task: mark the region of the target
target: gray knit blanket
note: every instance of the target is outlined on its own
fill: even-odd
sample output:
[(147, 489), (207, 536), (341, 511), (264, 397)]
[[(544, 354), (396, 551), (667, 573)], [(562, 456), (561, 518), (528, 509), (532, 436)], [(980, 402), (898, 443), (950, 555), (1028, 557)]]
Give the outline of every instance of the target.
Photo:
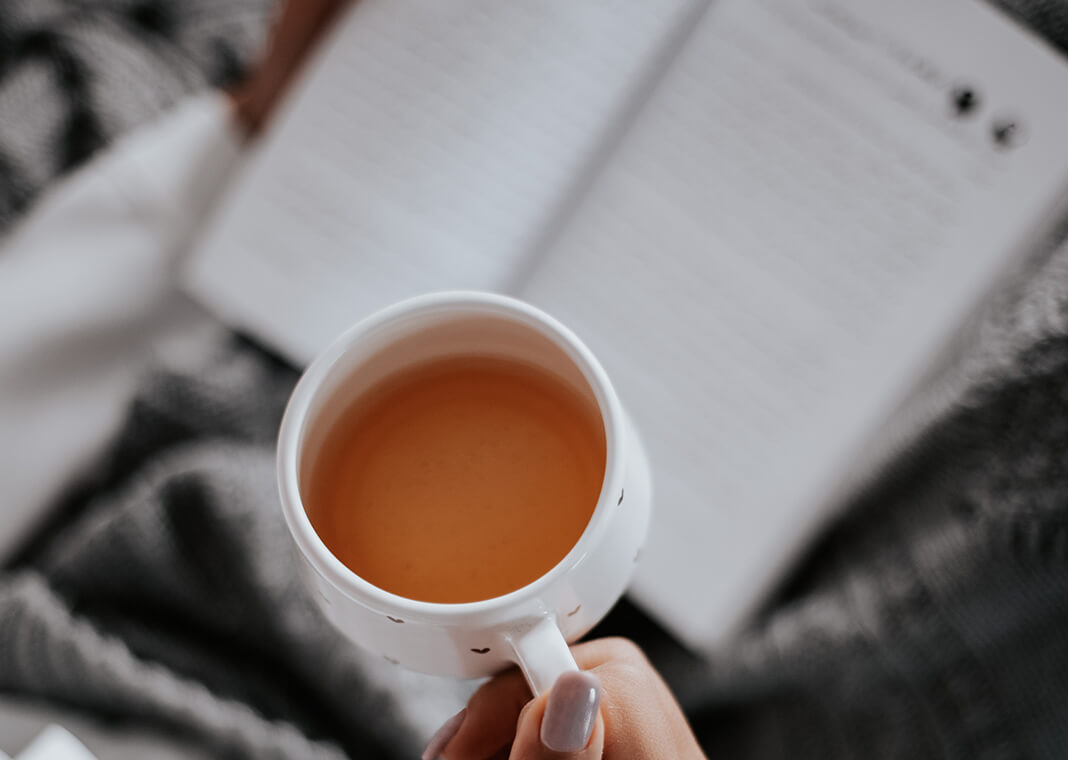
[[(1068, 753), (1068, 245), (1060, 235), (992, 303), (942, 383), (945, 402), (908, 447), (823, 535), (750, 628), (712, 662), (697, 661), (626, 601), (595, 632), (628, 635), (642, 644), (677, 693), (709, 758), (1064, 758)], [(122, 431), (91, 481), (79, 483), (56, 507), (55, 516), (0, 573), (0, 693), (73, 707), (121, 724), (146, 725), (179, 735), (211, 756), (401, 758), (419, 754), (402, 686), (408, 676), (360, 654), (327, 624), (297, 585), (293, 553), (274, 493), (273, 445), (280, 414), (297, 373), (248, 340), (227, 335), (189, 366), (149, 372)], [(52, 180), (128, 129), (193, 90), (234, 79), (262, 38), (269, 3), (264, 0), (10, 0), (0, 5), (0, 233)], [(1061, 49), (1068, 50), (1068, 0), (1003, 0), (1003, 5)]]

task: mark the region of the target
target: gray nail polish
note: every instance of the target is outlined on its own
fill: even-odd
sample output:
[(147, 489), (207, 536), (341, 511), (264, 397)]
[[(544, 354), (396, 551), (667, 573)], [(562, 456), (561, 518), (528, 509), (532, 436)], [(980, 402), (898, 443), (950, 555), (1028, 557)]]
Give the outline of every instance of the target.
[(421, 757), (421, 760), (437, 760), (444, 748), (457, 732), (463, 722), (466, 712), (466, 707), (444, 723), (435, 733)]
[(586, 747), (594, 727), (601, 696), (601, 683), (593, 673), (575, 671), (562, 674), (551, 688), (541, 727), (541, 741), (546, 748), (558, 752), (576, 752)]

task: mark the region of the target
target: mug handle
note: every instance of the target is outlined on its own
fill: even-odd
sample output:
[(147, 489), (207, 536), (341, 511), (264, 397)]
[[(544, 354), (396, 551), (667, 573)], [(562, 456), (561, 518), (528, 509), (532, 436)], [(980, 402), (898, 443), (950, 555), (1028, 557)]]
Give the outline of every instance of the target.
[(514, 659), (523, 673), (535, 697), (548, 690), (564, 672), (575, 671), (579, 669), (564, 637), (557, 624), (555, 615), (549, 614), (540, 618), (528, 628), (508, 636), (508, 642), (514, 653)]

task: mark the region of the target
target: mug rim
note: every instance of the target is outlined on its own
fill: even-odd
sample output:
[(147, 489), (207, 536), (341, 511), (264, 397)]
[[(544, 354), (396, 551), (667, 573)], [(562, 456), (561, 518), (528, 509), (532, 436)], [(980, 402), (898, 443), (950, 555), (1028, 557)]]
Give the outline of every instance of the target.
[[(491, 615), (537, 597), (557, 579), (581, 563), (599, 542), (607, 524), (607, 512), (615, 505), (611, 497), (621, 488), (623, 471), (621, 446), (624, 428), (622, 405), (605, 371), (590, 349), (569, 328), (537, 307), (519, 299), (491, 292), (455, 290), (429, 293), (405, 299), (372, 313), (344, 331), (313, 359), (299, 379), (287, 403), (279, 431), (277, 450), (277, 474), (281, 506), (288, 529), (306, 560), (320, 576), (351, 599), (381, 613), (402, 613), (407, 619), (440, 624)], [(533, 328), (553, 342), (568, 357), (586, 380), (597, 402), (605, 429), (605, 471), (597, 503), (584, 529), (567, 554), (546, 572), (526, 585), (505, 594), (474, 602), (444, 603), (417, 600), (395, 594), (367, 581), (339, 560), (317, 534), (305, 510), (299, 487), (299, 465), (302, 445), (312, 404), (343, 357), (364, 337), (396, 321), (433, 311), (473, 309), (477, 311), (505, 316)]]

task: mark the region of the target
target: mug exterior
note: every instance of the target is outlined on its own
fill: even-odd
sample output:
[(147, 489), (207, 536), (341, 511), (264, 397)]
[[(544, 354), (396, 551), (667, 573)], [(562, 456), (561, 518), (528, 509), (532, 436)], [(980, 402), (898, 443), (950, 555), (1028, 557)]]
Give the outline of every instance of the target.
[[(345, 332), (310, 365), (298, 383), (287, 406), (278, 440), (278, 480), (283, 516), (303, 558), (302, 579), (331, 623), (360, 646), (406, 668), (433, 674), (467, 678), (487, 676), (518, 662), (536, 694), (547, 688), (561, 671), (575, 667), (563, 641), (572, 642), (590, 630), (620, 598), (633, 574), (648, 527), (652, 502), (651, 475), (642, 442), (599, 363), (579, 339), (558, 321), (522, 301), (495, 294), (459, 291), (430, 294), (398, 303), (372, 315)], [(496, 319), (545, 338), (580, 372), (601, 412), (606, 438), (605, 477), (596, 507), (580, 539), (557, 565), (533, 582), (507, 594), (478, 602), (443, 604), (418, 601), (392, 594), (365, 581), (343, 565), (319, 539), (304, 509), (299, 486), (303, 449), (312, 425), (313, 411), (329, 388), (336, 387), (375, 350), (387, 349), (396, 335), (447, 319)]]

